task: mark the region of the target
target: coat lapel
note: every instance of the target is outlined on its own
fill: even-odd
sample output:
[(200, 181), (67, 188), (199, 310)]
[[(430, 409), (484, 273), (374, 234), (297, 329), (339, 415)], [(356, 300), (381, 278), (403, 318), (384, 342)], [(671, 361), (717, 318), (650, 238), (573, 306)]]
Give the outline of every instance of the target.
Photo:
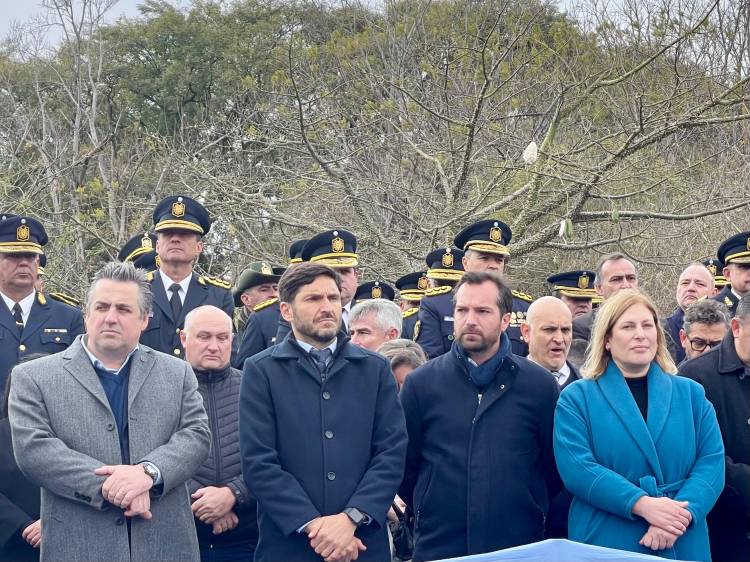
[(63, 352), (63, 365), (70, 375), (74, 378), (88, 391), (111, 412), (110, 405), (100, 381), (82, 344), (83, 335), (79, 335), (70, 347)]
[(671, 402), (672, 384), (671, 375), (663, 373), (656, 363), (653, 363), (648, 375), (648, 405), (647, 426), (651, 436), (653, 443), (657, 443), (667, 421)]
[(155, 355), (150, 351), (146, 351), (140, 348), (132, 355), (128, 384), (128, 410), (130, 411), (133, 403), (145, 381), (153, 368), (155, 361)]
[(31, 308), (30, 314), (25, 326), (21, 335), (21, 342), (25, 341), (30, 337), (49, 321), (51, 314), (50, 308), (44, 297), (37, 293)]
[[(659, 483), (663, 482), (662, 472), (656, 451), (654, 441), (623, 376), (613, 361), (610, 361), (605, 373), (597, 379), (597, 383), (603, 395), (649, 463)], [(651, 380), (648, 384), (649, 390), (649, 418), (655, 396), (651, 396)], [(648, 375), (649, 379), (652, 375), (653, 365)], [(658, 397), (658, 401), (662, 402), (662, 397)]]
[(185, 317), (187, 313), (202, 305), (207, 298), (208, 294), (208, 286), (199, 283), (197, 274), (193, 273), (183, 305), (180, 316), (176, 321), (176, 326), (183, 326)]
[(0, 299), (0, 323), (7, 329), (8, 333), (18, 340), (19, 338), (19, 333), (18, 328), (12, 315), (10, 311), (6, 305), (4, 300)]
[(164, 314), (167, 317), (173, 321), (171, 306), (166, 296), (166, 292), (159, 272), (158, 270), (153, 273), (153, 280), (151, 284), (153, 297), (154, 301)]
[(306, 356), (305, 352), (294, 343), (290, 343), (291, 334), (281, 342), (273, 347), (273, 356), (282, 359), (295, 360), (298, 370), (304, 372), (319, 384), (321, 384), (321, 380), (319, 372), (310, 359)]

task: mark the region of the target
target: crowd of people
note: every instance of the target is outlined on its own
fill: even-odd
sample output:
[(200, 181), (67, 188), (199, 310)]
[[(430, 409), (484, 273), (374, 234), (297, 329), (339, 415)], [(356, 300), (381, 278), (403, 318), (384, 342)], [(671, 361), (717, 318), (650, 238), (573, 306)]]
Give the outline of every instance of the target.
[(4, 561), (348, 561), (435, 560), (484, 553), (554, 538), (683, 560), (750, 561), (750, 231), (733, 235), (722, 243), (714, 258), (687, 263), (676, 286), (676, 311), (662, 319), (649, 296), (638, 290), (638, 265), (624, 253), (605, 254), (594, 268), (550, 274), (550, 294), (536, 299), (512, 288), (506, 273), (512, 232), (502, 221), (491, 219), (470, 224), (455, 237), (454, 246), (429, 252), (425, 271), (409, 272), (392, 284), (382, 278), (362, 282), (356, 235), (337, 228), (289, 244), (287, 266), (260, 261), (248, 264), (233, 284), (197, 273), (194, 269), (213, 221), (199, 201), (180, 195), (164, 199), (153, 210), (153, 231), (136, 235), (95, 275), (82, 303), (64, 294), (44, 290), (47, 233), (34, 217), (0, 214), (0, 366), (0, 382), (5, 390), (0, 428), (0, 559)]

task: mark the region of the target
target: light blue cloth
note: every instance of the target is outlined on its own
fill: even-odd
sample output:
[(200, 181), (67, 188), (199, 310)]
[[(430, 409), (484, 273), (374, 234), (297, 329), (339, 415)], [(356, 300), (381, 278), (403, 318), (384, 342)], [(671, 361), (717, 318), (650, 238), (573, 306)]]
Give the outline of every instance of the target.
[(494, 552), (450, 559), (454, 562), (570, 562), (618, 562), (657, 561), (663, 559), (654, 556), (583, 544), (563, 539), (550, 539), (544, 541)]
[(622, 374), (612, 361), (604, 374), (596, 380), (578, 380), (564, 389), (556, 406), (554, 436), (555, 459), (563, 482), (574, 497), (569, 514), (569, 538), (584, 543), (644, 553), (654, 553), (638, 543), (649, 527), (646, 521), (632, 514), (632, 507), (641, 496), (666, 497), (689, 502), (688, 508), (692, 515), (692, 523), (672, 548), (657, 552), (663, 558), (695, 560), (710, 560), (710, 554), (706, 518), (724, 486), (724, 450), (715, 413), (701, 386), (689, 379), (664, 373), (654, 362), (648, 372), (648, 414), (645, 422)]

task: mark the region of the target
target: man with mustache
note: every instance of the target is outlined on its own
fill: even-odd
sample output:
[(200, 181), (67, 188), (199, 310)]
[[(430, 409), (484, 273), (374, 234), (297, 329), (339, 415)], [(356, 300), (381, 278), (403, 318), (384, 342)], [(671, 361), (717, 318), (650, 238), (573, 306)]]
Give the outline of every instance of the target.
[[(221, 280), (197, 274), (193, 270), (204, 247), (203, 238), (210, 230), (212, 221), (206, 209), (197, 201), (187, 196), (179, 195), (166, 198), (157, 204), (153, 213), (154, 229), (156, 236), (156, 252), (158, 256), (158, 270), (148, 274), (155, 304), (146, 329), (142, 332), (140, 343), (162, 352), (181, 358), (185, 355), (180, 336), (187, 313), (201, 305), (212, 305), (222, 309), (231, 319), (235, 310), (230, 284)], [(142, 239), (147, 244), (147, 236)]]
[(83, 330), (83, 318), (79, 309), (51, 298), (43, 292), (34, 288), (38, 277), (39, 258), (43, 253), (43, 246), (47, 244), (48, 236), (42, 224), (34, 218), (0, 213), (0, 388), (4, 389), (6, 379), (12, 368), (25, 356), (37, 353), (53, 354), (66, 349)]
[[(391, 560), (385, 519), (402, 477), (406, 442), (403, 414), (388, 359), (352, 344), (341, 328), (342, 290), (339, 274), (328, 266), (313, 262), (300, 264), (286, 271), (278, 284), (282, 316), (290, 323), (292, 332), (281, 342), (245, 360), (240, 393), (240, 444), (245, 482), (258, 501), (259, 540), (255, 555), (255, 562), (304, 561), (348, 562), (355, 559), (376, 561)], [(343, 248), (337, 241), (334, 250)]]
[(411, 372), (406, 379), (400, 395), (406, 418), (409, 442), (405, 475), (399, 494), (415, 515), (415, 540), (413, 560), (417, 562), (465, 556), (493, 551), (538, 541), (544, 538), (544, 522), (549, 499), (560, 487), (552, 450), (552, 422), (559, 389), (558, 384), (548, 371), (511, 351), (511, 341), (506, 332), (511, 321), (513, 294), (505, 281), (492, 272), (466, 272), (455, 288), (454, 339), (450, 351)]

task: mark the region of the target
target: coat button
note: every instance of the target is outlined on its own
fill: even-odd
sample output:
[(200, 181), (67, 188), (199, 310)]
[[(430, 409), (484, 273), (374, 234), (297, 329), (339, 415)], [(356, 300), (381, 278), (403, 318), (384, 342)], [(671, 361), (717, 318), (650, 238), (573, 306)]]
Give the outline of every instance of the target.
[(109, 431), (113, 431), (114, 429), (114, 424), (112, 423), (108, 423), (106, 427), (107, 430)]
[(115, 520), (115, 524), (119, 526), (125, 524), (125, 518), (123, 517), (117, 517)]
[(335, 480), (336, 476), (336, 475), (333, 471), (327, 473), (327, 478), (330, 482), (331, 481)]
[[(322, 394), (322, 398), (325, 400), (329, 400), (331, 396), (330, 393), (331, 392), (325, 391)], [(748, 420), (748, 423), (750, 423), (750, 420)]]
[(25, 352), (27, 348), (26, 347), (24, 344), (20, 344), (18, 349), (23, 352), (24, 350)]
[(55, 341), (58, 342), (60, 341), (60, 337), (58, 336), (59, 337), (55, 337)]
[(175, 348), (173, 351), (173, 354), (177, 356), (179, 356), (181, 352), (179, 348)]
[(454, 336), (455, 335), (451, 334), (447, 336), (448, 341), (452, 341), (454, 340)]
[(324, 434), (327, 439), (332, 439), (334, 435), (333, 431), (329, 430), (325, 430)]

